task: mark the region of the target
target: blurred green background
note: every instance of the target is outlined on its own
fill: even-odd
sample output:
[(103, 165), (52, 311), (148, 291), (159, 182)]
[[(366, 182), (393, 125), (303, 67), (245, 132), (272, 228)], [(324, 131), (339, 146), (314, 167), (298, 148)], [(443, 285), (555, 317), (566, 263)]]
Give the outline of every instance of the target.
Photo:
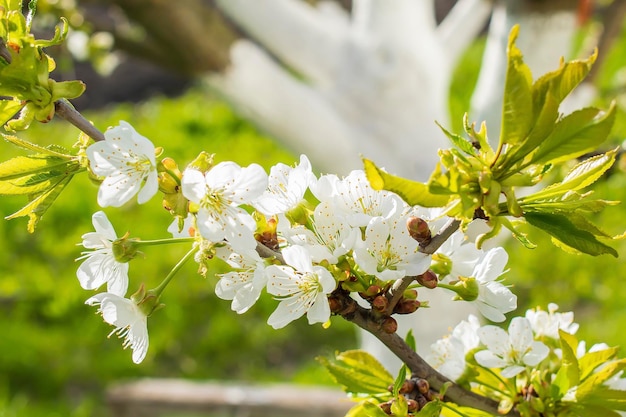
[[(230, 304), (214, 296), (215, 277), (200, 278), (193, 262), (186, 265), (162, 297), (167, 306), (149, 319), (150, 347), (146, 361), (135, 366), (117, 338), (105, 339), (111, 328), (83, 302), (93, 294), (81, 289), (75, 276), (82, 234), (92, 230), (91, 214), (100, 209), (96, 203), (97, 187), (84, 176), (75, 178), (39, 224), (36, 234), (27, 234), (25, 218), (0, 223), (0, 417), (109, 416), (102, 399), (105, 387), (117, 381), (144, 376), (254, 381), (289, 381), (297, 383), (331, 383), (326, 373), (314, 360), (315, 356), (357, 346), (355, 329), (336, 318), (329, 329), (309, 325), (302, 319), (277, 332), (265, 324), (277, 303), (266, 296), (242, 317), (230, 311)], [(519, 297), (518, 315), (530, 308), (556, 301), (563, 311), (573, 310), (581, 327), (578, 334), (589, 343), (605, 342), (611, 345), (626, 345), (626, 335), (618, 330), (622, 321), (626, 319), (624, 278), (626, 271), (622, 258), (579, 256), (565, 253), (551, 245), (548, 238), (529, 231), (541, 249), (528, 250), (512, 240), (506, 243), (511, 258), (505, 280)], [(277, 162), (294, 163), (297, 158), (235, 114), (228, 106), (213, 97), (206, 91), (194, 87), (179, 98), (154, 97), (140, 104), (121, 104), (85, 114), (102, 130), (125, 119), (183, 166), (203, 150), (216, 154), (216, 160), (233, 160), (244, 166), (255, 161), (268, 168)], [(105, 209), (119, 236), (126, 232), (147, 240), (166, 236), (170, 218), (156, 197), (143, 207), (130, 203), (121, 209)], [(133, 260), (131, 267), (131, 291), (144, 281), (148, 287), (156, 286), (186, 251), (186, 247), (146, 248), (145, 257)], [(477, 72), (483, 44), (477, 42), (458, 65), (457, 82), (451, 87), (450, 107), (456, 129), (471, 97), (470, 81)], [(618, 122), (607, 148), (620, 144), (626, 133), (623, 93), (616, 90), (623, 77), (620, 53), (626, 45), (615, 46), (612, 64), (598, 80), (604, 97), (622, 98)], [(57, 120), (47, 125), (38, 125), (20, 136), (41, 144), (58, 143), (69, 147), (77, 140), (78, 130)], [(611, 200), (626, 200), (626, 165), (623, 161), (595, 186), (599, 197)], [(626, 209), (622, 205), (610, 208), (598, 218), (598, 224), (615, 235), (625, 232)], [(0, 198), (0, 215), (7, 217), (25, 204), (23, 198)], [(3, 160), (21, 153), (7, 143), (0, 145)], [(622, 256), (626, 256), (626, 243), (622, 240), (615, 245)]]
[[(1, 241), (0, 246), (0, 416), (106, 416), (101, 400), (104, 387), (114, 381), (141, 376), (240, 380), (252, 382), (287, 381), (306, 383), (329, 383), (327, 374), (315, 361), (315, 356), (357, 346), (352, 327), (338, 319), (326, 330), (301, 320), (281, 330), (274, 330), (265, 323), (277, 303), (266, 296), (242, 317), (231, 311), (229, 302), (218, 299), (213, 292), (216, 279), (208, 274), (206, 280), (196, 273), (197, 263), (188, 263), (165, 292), (162, 300), (167, 306), (149, 319), (150, 353), (141, 365), (132, 364), (129, 350), (122, 350), (120, 340), (105, 337), (112, 329), (83, 302), (93, 294), (80, 288), (75, 276), (82, 234), (93, 230), (91, 214), (99, 210), (96, 201), (97, 187), (84, 176), (77, 176), (42, 220), (33, 236), (26, 232), (26, 218), (0, 222)], [(239, 118), (223, 103), (209, 99), (205, 91), (192, 91), (176, 99), (156, 97), (140, 105), (128, 104), (86, 115), (102, 130), (123, 120), (128, 121), (142, 134), (165, 148), (165, 155), (172, 157), (183, 166), (203, 150), (216, 154), (216, 160), (233, 160), (244, 166), (256, 161), (267, 169), (276, 162), (293, 163), (298, 159)], [(170, 236), (166, 229), (172, 218), (154, 198), (142, 207), (131, 202), (121, 209), (104, 209), (120, 237), (128, 230), (134, 236), (151, 239)], [(185, 245), (146, 248), (145, 257), (132, 260), (130, 294), (143, 282), (150, 288), (157, 285), (188, 249)], [(39, 125), (19, 136), (42, 143), (59, 143), (69, 147), (77, 140), (78, 131), (61, 120), (45, 125)], [(0, 215), (7, 216), (25, 204), (25, 199), (3, 197), (0, 201)], [(10, 144), (0, 144), (4, 159), (20, 153)]]

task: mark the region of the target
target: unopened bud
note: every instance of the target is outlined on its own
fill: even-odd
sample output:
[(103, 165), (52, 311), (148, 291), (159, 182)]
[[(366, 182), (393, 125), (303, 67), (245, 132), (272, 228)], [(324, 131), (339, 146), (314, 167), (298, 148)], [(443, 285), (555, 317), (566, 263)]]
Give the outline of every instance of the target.
[(342, 308), (342, 304), (338, 298), (331, 295), (328, 299), (330, 310), (333, 314), (339, 312)]
[(429, 392), (430, 388), (428, 381), (425, 379), (419, 378), (414, 380), (416, 386), (418, 390), (421, 394), (425, 394)]
[(393, 414), (392, 413), (391, 408), (392, 403), (389, 401), (384, 403), (379, 404), (379, 406), (383, 412), (389, 415)]
[(388, 304), (388, 299), (383, 295), (377, 295), (372, 301), (372, 308), (377, 311), (379, 312), (383, 312), (387, 310)]
[(410, 236), (420, 244), (424, 246), (428, 244), (432, 240), (432, 235), (427, 222), (419, 217), (412, 216), (407, 219), (407, 228)]
[(412, 399), (407, 399), (407, 408), (408, 412), (414, 412), (419, 411), (419, 403), (416, 401)]
[(394, 312), (398, 314), (410, 314), (416, 311), (421, 305), (420, 301), (416, 300), (412, 300), (402, 299), (395, 305)]
[(409, 379), (404, 381), (399, 391), (399, 393), (403, 394), (407, 394), (411, 392), (415, 389), (415, 382), (413, 379)]
[(427, 405), (428, 401), (423, 395), (417, 395), (415, 399), (417, 402), (419, 406), (419, 409), (421, 409)]
[(422, 274), (417, 276), (416, 280), (417, 280), (419, 284), (427, 288), (432, 289), (436, 288), (438, 284), (438, 278), (436, 274), (431, 270), (427, 270), (426, 272)]
[(395, 333), (397, 330), (398, 325), (395, 319), (391, 317), (386, 317), (381, 326), (382, 330), (386, 333), (391, 334)]

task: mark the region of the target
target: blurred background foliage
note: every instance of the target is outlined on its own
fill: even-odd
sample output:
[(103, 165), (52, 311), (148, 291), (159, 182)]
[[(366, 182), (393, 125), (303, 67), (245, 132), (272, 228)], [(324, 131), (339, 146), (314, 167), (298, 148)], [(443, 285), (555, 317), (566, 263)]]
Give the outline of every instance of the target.
[[(162, 297), (167, 306), (149, 319), (150, 347), (147, 359), (139, 366), (134, 365), (116, 338), (105, 339), (111, 329), (83, 302), (92, 294), (81, 289), (75, 276), (82, 234), (92, 230), (90, 215), (100, 209), (95, 202), (97, 187), (84, 176), (78, 176), (38, 225), (39, 231), (33, 235), (26, 233), (26, 220), (0, 221), (0, 353), (0, 417), (107, 416), (102, 397), (105, 386), (123, 379), (147, 376), (241, 380), (254, 382), (285, 380), (303, 383), (330, 383), (325, 371), (315, 363), (314, 356), (357, 346), (355, 329), (338, 319), (326, 330), (300, 320), (277, 332), (264, 323), (277, 304), (266, 296), (242, 317), (230, 311), (229, 302), (219, 300), (213, 293), (215, 277), (200, 278), (193, 263), (187, 264)], [(626, 346), (626, 334), (618, 331), (621, 321), (626, 319), (626, 289), (624, 285), (626, 244), (623, 240), (615, 245), (623, 258), (579, 256), (565, 253), (551, 245), (548, 238), (529, 231), (540, 247), (530, 251), (513, 241), (505, 242), (510, 255), (509, 270), (505, 278), (519, 298), (518, 314), (535, 305), (546, 309), (547, 302), (557, 302), (563, 311), (573, 310), (581, 327), (578, 334), (590, 344), (599, 342)], [(215, 153), (217, 160), (234, 160), (243, 166), (256, 161), (267, 169), (276, 162), (293, 163), (298, 159), (237, 115), (227, 105), (195, 86), (182, 95), (173, 99), (157, 95), (139, 104), (124, 103), (84, 113), (102, 130), (125, 119), (183, 166), (202, 150)], [(120, 236), (127, 231), (147, 240), (167, 236), (165, 229), (170, 217), (156, 198), (141, 207), (131, 202), (120, 210), (105, 210)], [(621, 35), (597, 81), (602, 94), (599, 105), (606, 107), (610, 99), (617, 98), (620, 113), (608, 147), (620, 145), (626, 135), (623, 54), (626, 36)], [(144, 281), (148, 287), (156, 286), (185, 252), (185, 247), (146, 248), (145, 257), (132, 260), (131, 291)], [(454, 128), (459, 131), (462, 113), (469, 107), (472, 80), (476, 79), (484, 43), (479, 41), (467, 51), (458, 68), (449, 98)], [(77, 140), (77, 130), (57, 120), (47, 125), (38, 125), (20, 136), (42, 144), (59, 143), (69, 147)], [(607, 200), (626, 200), (626, 164), (622, 158), (620, 165), (596, 185), (596, 192)], [(624, 232), (625, 209), (623, 205), (610, 208), (597, 219), (604, 229), (616, 235)], [(0, 198), (0, 215), (7, 216), (25, 204), (21, 198)], [(21, 153), (7, 144), (0, 144), (3, 160)], [(222, 266), (215, 263), (216, 273)]]
[[(148, 358), (139, 366), (132, 364), (129, 350), (122, 350), (120, 340), (105, 337), (111, 330), (84, 301), (93, 294), (81, 289), (75, 276), (82, 234), (93, 230), (91, 214), (99, 210), (95, 198), (98, 188), (84, 176), (77, 176), (42, 220), (33, 236), (25, 231), (26, 218), (0, 222), (0, 263), (2, 267), (0, 292), (0, 416), (25, 415), (34, 416), (105, 415), (98, 398), (107, 384), (120, 379), (147, 376), (245, 380), (251, 382), (285, 380), (306, 383), (330, 382), (325, 372), (315, 361), (315, 356), (356, 347), (355, 333), (347, 323), (337, 320), (326, 330), (301, 320), (277, 332), (265, 324), (267, 319), (277, 303), (266, 296), (242, 317), (230, 311), (230, 303), (219, 299), (213, 293), (216, 278), (208, 274), (206, 280), (196, 273), (197, 265), (189, 262), (164, 293), (166, 308), (153, 315), (149, 321), (150, 345)], [(236, 115), (223, 103), (207, 98), (206, 91), (192, 91), (175, 99), (157, 97), (139, 105), (124, 104), (86, 115), (102, 130), (123, 120), (128, 121), (142, 134), (165, 148), (165, 155), (172, 157), (183, 167), (202, 150), (215, 153), (217, 161), (232, 160), (242, 165), (258, 162), (267, 169), (277, 162), (294, 163), (297, 159)], [(166, 229), (172, 218), (161, 206), (158, 197), (143, 206), (130, 203), (121, 209), (105, 209), (119, 236), (127, 232), (143, 239), (170, 237)], [(155, 287), (186, 252), (184, 244), (148, 248), (143, 256), (132, 261), (130, 294), (143, 282), (150, 288)], [(56, 120), (48, 125), (39, 125), (19, 136), (44, 144), (59, 143), (69, 147), (77, 140), (78, 131), (64, 122)], [(20, 208), (25, 200), (5, 197), (0, 200), (0, 214), (4, 217)], [(0, 145), (4, 159), (19, 154), (19, 150), (6, 143)], [(216, 260), (216, 272), (223, 270)]]

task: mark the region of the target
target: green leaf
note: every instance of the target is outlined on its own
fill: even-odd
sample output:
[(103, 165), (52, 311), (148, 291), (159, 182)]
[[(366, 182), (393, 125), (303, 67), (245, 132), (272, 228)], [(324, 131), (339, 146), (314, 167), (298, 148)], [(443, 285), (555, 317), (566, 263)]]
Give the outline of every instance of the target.
[(579, 404), (574, 404), (572, 408), (576, 410), (574, 414), (569, 414), (571, 415), (589, 417), (621, 417), (621, 415), (615, 411), (609, 409), (605, 407), (595, 405)]
[(402, 417), (407, 416), (408, 412), (408, 406), (407, 399), (402, 395), (396, 395), (391, 405), (391, 411), (393, 416)]
[(560, 196), (571, 191), (578, 191), (592, 184), (596, 181), (614, 164), (617, 153), (617, 148), (603, 154), (588, 158), (577, 164), (566, 176), (560, 183), (553, 184), (538, 192), (525, 197), (519, 200), (520, 205), (524, 206), (531, 202), (549, 199)]
[(579, 359), (580, 377), (582, 381), (592, 374), (595, 369), (604, 364), (615, 358), (619, 350), (619, 347), (610, 347), (610, 348), (592, 352), (587, 353)]
[(576, 355), (576, 351), (578, 342), (574, 336), (559, 329), (559, 334), (562, 353), (562, 364), (557, 374), (553, 384), (559, 388), (559, 392), (562, 397), (570, 388), (578, 385), (580, 376), (578, 360)]
[(531, 92), (532, 82), (532, 75), (530, 69), (523, 61), (523, 57), (521, 51), (516, 47), (515, 43), (519, 30), (519, 26), (515, 25), (512, 29), (509, 36), (508, 47), (507, 52), (508, 60), (503, 101), (502, 121), (501, 128), (500, 143), (514, 145), (522, 141), (528, 134), (533, 124), (533, 97)]
[(413, 350), (414, 351), (416, 351), (416, 341), (412, 331), (412, 329), (409, 329), (405, 338), (405, 342), (409, 348)]
[(393, 385), (393, 391), (392, 393), (394, 397), (397, 397), (402, 386), (406, 380), (407, 368), (406, 364), (403, 364), (400, 369), (396, 378)]
[(73, 158), (72, 155), (62, 153), (50, 148), (44, 147), (21, 139), (15, 136), (10, 135), (2, 134), (5, 140), (6, 140), (14, 145), (23, 149), (33, 151), (38, 153), (45, 154), (67, 159)]
[(379, 168), (370, 160), (364, 158), (365, 173), (372, 187), (376, 190), (387, 190), (398, 194), (408, 205), (419, 205), (425, 207), (442, 207), (446, 205), (451, 198), (447, 195), (440, 195), (431, 193), (428, 186), (426, 184), (406, 179), (392, 175)]
[(442, 405), (440, 401), (430, 401), (414, 416), (419, 417), (439, 417), (442, 409)]
[(471, 142), (459, 135), (453, 133), (444, 128), (442, 125), (437, 122), (435, 122), (437, 125), (451, 141), (454, 145), (467, 154), (472, 155), (477, 155), (477, 149), (473, 146)]
[(37, 154), (26, 156), (19, 156), (4, 162), (0, 163), (0, 181), (5, 181), (39, 173), (48, 172), (56, 170), (65, 171), (69, 165), (77, 163), (61, 157)]
[(530, 163), (541, 164), (554, 164), (572, 159), (594, 150), (606, 139), (614, 123), (616, 112), (616, 107), (614, 103), (606, 112), (593, 108), (586, 108), (575, 112), (567, 116), (558, 122), (552, 132), (537, 148), (532, 157)]
[(335, 359), (329, 359), (322, 357), (317, 358), (327, 369), (338, 383), (343, 386), (347, 392), (359, 394), (359, 393), (372, 394), (388, 393), (388, 388), (394, 381), (392, 375), (371, 355), (365, 351), (357, 350), (350, 350), (336, 355)]
[(345, 417), (389, 417), (379, 406), (375, 404), (370, 401), (365, 401), (356, 405), (349, 410)]
[(610, 254), (618, 258), (618, 252), (613, 248), (597, 240), (595, 236), (588, 231), (578, 229), (565, 215), (536, 212), (526, 212), (524, 218), (532, 225), (546, 232), (560, 242), (580, 252), (595, 256), (603, 254)]
[(74, 174), (71, 174), (62, 179), (56, 184), (54, 186), (43, 193), (34, 196), (32, 200), (25, 206), (22, 209), (4, 218), (8, 220), (24, 216), (29, 216), (29, 221), (27, 227), (28, 232), (33, 233), (38, 222), (45, 213), (50, 207), (62, 191), (72, 178)]
[(626, 368), (626, 359), (621, 359), (607, 363), (599, 370), (588, 376), (578, 387), (576, 391), (576, 399), (580, 402), (585, 402), (589, 398), (598, 395), (603, 391), (607, 391), (609, 389), (603, 384), (607, 381)]
[(0, 126), (2, 126), (8, 121), (12, 119), (19, 111), (25, 104), (19, 100), (0, 100)]

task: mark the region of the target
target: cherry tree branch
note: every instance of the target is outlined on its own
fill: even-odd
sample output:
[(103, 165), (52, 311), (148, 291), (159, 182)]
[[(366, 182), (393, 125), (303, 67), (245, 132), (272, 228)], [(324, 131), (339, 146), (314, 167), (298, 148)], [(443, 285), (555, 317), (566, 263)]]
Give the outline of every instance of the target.
[(105, 140), (103, 133), (99, 130), (90, 122), (82, 116), (82, 114), (75, 109), (67, 100), (59, 100), (55, 102), (55, 115), (56, 115), (66, 120), (96, 141), (101, 141)]
[[(443, 227), (439, 233), (432, 237), (426, 245), (420, 248), (420, 252), (430, 255), (434, 253), (460, 226), (460, 221), (454, 219), (450, 219), (447, 224)], [(404, 292), (412, 282), (416, 280), (416, 276), (408, 276), (396, 281), (392, 287), (388, 290), (388, 298), (389, 302), (386, 311), (388, 316), (393, 313), (395, 307), (402, 297)]]
[[(346, 295), (339, 301), (342, 307), (342, 312), (338, 312), (342, 317), (374, 335), (392, 352), (408, 366), (415, 377), (426, 379), (431, 387), (437, 390), (441, 390), (445, 384), (449, 384), (444, 399), (457, 404), (481, 410), (494, 415), (503, 415), (498, 412), (498, 403), (491, 399), (469, 391), (456, 384), (432, 368), (425, 360), (406, 344), (404, 340), (396, 333), (389, 333), (385, 332), (380, 321), (376, 320), (369, 310), (358, 305), (355, 300)], [(504, 416), (519, 417), (519, 413), (513, 410)]]

